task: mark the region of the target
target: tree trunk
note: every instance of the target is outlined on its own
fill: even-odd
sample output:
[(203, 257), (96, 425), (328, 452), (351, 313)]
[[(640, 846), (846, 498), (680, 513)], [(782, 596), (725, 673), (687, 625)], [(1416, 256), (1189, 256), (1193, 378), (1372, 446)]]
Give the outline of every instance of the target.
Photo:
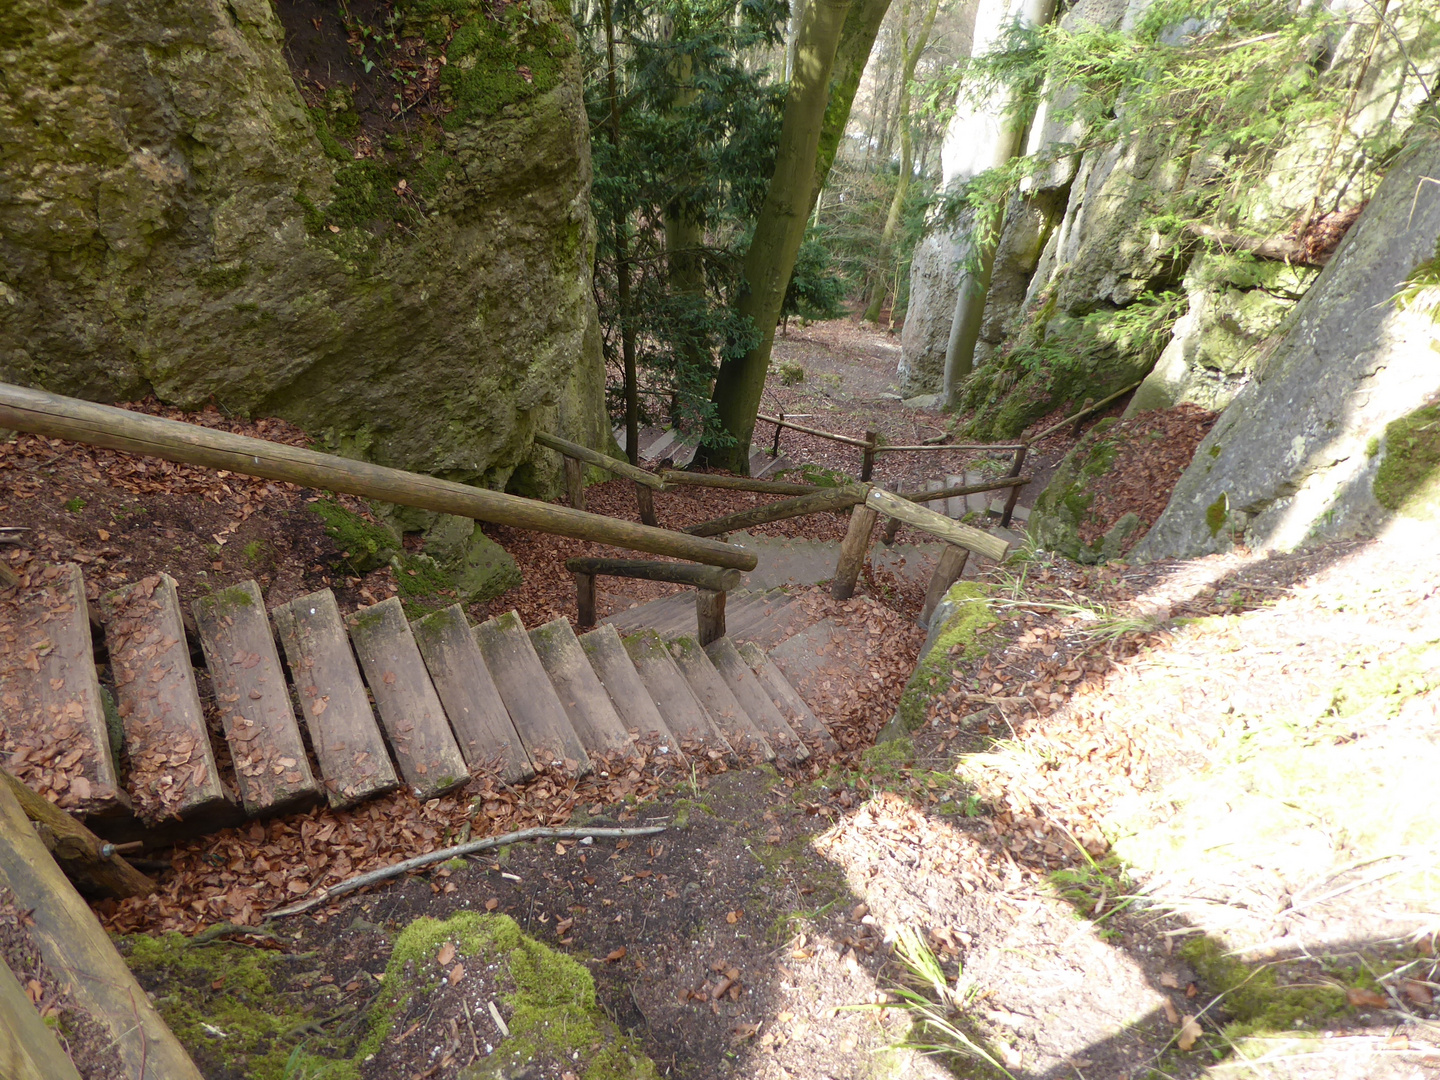
[[(638, 409), (638, 375), (635, 333), (631, 311), (631, 291), (627, 215), (616, 213), (614, 227), (618, 315), (620, 321), (626, 419), (626, 453), (632, 465), (639, 464)], [(617, 82), (613, 14), (613, 0), (603, 0), (603, 14), (606, 34), (608, 91), (610, 100), (609, 135), (617, 154), (621, 152), (621, 120)]]
[[(914, 43), (909, 37), (910, 0), (903, 0), (899, 27), (901, 68), (898, 106), (895, 114), (901, 142), (901, 160), (900, 171), (881, 237), (881, 256), (887, 260), (892, 251), (901, 215), (910, 184), (913, 165), (913, 140), (910, 124), (910, 87), (918, 61), (926, 46), (937, 14), (939, 0), (930, 0)], [(885, 294), (886, 275), (882, 272), (877, 274), (864, 318), (872, 322), (879, 321)]]
[(723, 360), (713, 394), (721, 427), (736, 440), (735, 445), (706, 454), (709, 460), (727, 465), (735, 472), (748, 474), (748, 452), (781, 308), (812, 205), (816, 160), (829, 97), (831, 71), (851, 0), (810, 0), (806, 7), (796, 45), (795, 73), (788, 90), (775, 168), (744, 264), (745, 286), (736, 311), (751, 320), (761, 340), (742, 357)]
[[(945, 358), (942, 404), (947, 409), (957, 407), (961, 385), (973, 370), (975, 348), (981, 327), (1005, 206), (986, 207), (975, 214), (969, 267), (962, 272)], [(975, 167), (970, 175), (1001, 166), (1022, 152), (1030, 113), (1013, 109), (1013, 93), (1002, 88), (972, 114), (971, 120), (982, 134), (970, 152)], [(1014, 14), (1015, 22), (1037, 28), (1050, 22), (1054, 15), (1057, 0), (1022, 0)], [(982, 39), (978, 29), (972, 55), (979, 55), (995, 41)]]
[(830, 82), (829, 98), (815, 164), (815, 177), (811, 199), (812, 210), (822, 191), (847, 126), (853, 101), (881, 25), (889, 8), (890, 0), (855, 0), (847, 16), (835, 57)]

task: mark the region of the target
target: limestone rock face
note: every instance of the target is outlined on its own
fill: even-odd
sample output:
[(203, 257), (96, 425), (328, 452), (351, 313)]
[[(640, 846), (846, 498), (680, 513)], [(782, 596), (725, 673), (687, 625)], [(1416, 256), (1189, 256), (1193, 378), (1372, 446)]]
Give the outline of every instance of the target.
[[(12, 0), (0, 10), (0, 139), (6, 162), (0, 181), (0, 379), (100, 400), (155, 395), (186, 408), (213, 400), (228, 411), (288, 417), (343, 453), (468, 481), (503, 485), (530, 453), (530, 433), (539, 425), (594, 446), (604, 442), (603, 374), (590, 280), (589, 155), (578, 65), (563, 14), (539, 2), (526, 28), (498, 25), (479, 2), (443, 5), (451, 22), (436, 29), (433, 5), (397, 3), (401, 33), (432, 59), (450, 51), (430, 101), (455, 96), (450, 113), (432, 118), (422, 147), (417, 122), (378, 128), (352, 111), (351, 88), (366, 92), (366, 74), (350, 56), (336, 15), (339, 58), (353, 73), (334, 78), (329, 59), (293, 73), (285, 58), (302, 52), (267, 0), (180, 0), (159, 8), (136, 1), (58, 3)], [(529, 81), (492, 59), (526, 34), (540, 42)], [(531, 488), (549, 484), (553, 466), (528, 471)]]
[(1199, 447), (1165, 511), (1135, 552), (1138, 557), (1190, 556), (1227, 549), (1238, 537), (1254, 548), (1288, 550), (1308, 539), (1366, 533), (1386, 514), (1374, 494), (1375, 479), (1385, 457), (1387, 426), (1440, 396), (1440, 325), (1422, 304), (1402, 309), (1393, 301), (1400, 287), (1420, 266), (1434, 266), (1440, 229), (1440, 190), (1421, 179), (1440, 175), (1440, 138), (1422, 138), (1396, 162), (1318, 280), (1296, 307), (1287, 332)]
[(907, 398), (939, 391), (943, 381), (946, 349), (953, 319), (958, 285), (958, 267), (969, 247), (961, 238), (967, 229), (963, 226), (955, 232), (938, 230), (927, 233), (914, 248), (910, 270), (909, 300), (901, 336), (902, 354), (899, 368), (902, 395)]

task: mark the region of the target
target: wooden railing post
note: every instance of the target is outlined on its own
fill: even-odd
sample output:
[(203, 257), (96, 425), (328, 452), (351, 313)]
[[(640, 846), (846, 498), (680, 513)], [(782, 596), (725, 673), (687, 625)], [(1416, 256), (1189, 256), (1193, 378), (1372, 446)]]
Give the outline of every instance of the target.
[(702, 589), (696, 591), (697, 634), (699, 645), (705, 646), (726, 635), (725, 614), (727, 592)]
[[(1000, 524), (1003, 527), (1008, 528), (1011, 522), (1012, 515), (1021, 490), (1021, 485), (1012, 487), (1006, 501)], [(1016, 450), (1011, 469), (1007, 475), (1009, 477), (1019, 477), (1028, 451), (1028, 444), (1022, 443)]]
[(596, 625), (596, 576), (590, 573), (574, 572), (573, 576), (575, 580), (578, 612), (577, 617), (577, 624), (583, 628)]
[(655, 510), (652, 489), (636, 481), (635, 486), (639, 513), (642, 524), (653, 527), (657, 527), (658, 521)]
[[(780, 451), (780, 441), (782, 429), (782, 424), (776, 424), (772, 449), (772, 458), (778, 458)], [(783, 422), (785, 413), (781, 410), (779, 413), (779, 419)]]
[(563, 460), (568, 501), (573, 509), (584, 511), (585, 505), (584, 464), (576, 459), (566, 456)]
[(868, 444), (862, 453), (862, 466), (860, 478), (862, 482), (869, 482), (872, 476), (876, 449), (878, 442), (878, 432), (866, 430), (865, 439)]
[(852, 509), (848, 529), (841, 546), (835, 575), (831, 587), (832, 597), (838, 601), (850, 598), (854, 591), (869, 548), (871, 534), (878, 517), (877, 511), (861, 503)]
[[(891, 546), (894, 542), (902, 523), (899, 519), (891, 517), (887, 519), (882, 532), (882, 542), (887, 546)], [(899, 484), (894, 485), (896, 493), (899, 494)]]
[(920, 617), (920, 623), (927, 627), (935, 609), (951, 587), (960, 577), (965, 567), (969, 554), (968, 550), (946, 544), (930, 581)]

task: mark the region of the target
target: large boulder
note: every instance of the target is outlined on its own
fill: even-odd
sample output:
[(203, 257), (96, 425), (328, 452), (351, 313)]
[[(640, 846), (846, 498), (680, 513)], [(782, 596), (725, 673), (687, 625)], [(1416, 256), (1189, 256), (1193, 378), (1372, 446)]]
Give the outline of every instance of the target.
[(1389, 426), (1440, 397), (1440, 326), (1433, 283), (1409, 305), (1397, 301), (1407, 282), (1440, 281), (1437, 240), (1440, 236), (1440, 188), (1430, 179), (1440, 175), (1440, 138), (1424, 135), (1395, 163), (1333, 258), (1293, 313), (1288, 333), (1256, 369), (1253, 381), (1242, 390), (1204, 441), (1174, 491), (1169, 506), (1134, 553), (1140, 557), (1189, 556), (1226, 549), (1239, 539), (1258, 549), (1291, 549), (1307, 539), (1370, 533), (1390, 511), (1375, 497), (1375, 482), (1387, 459)]
[[(595, 446), (605, 441), (603, 369), (591, 290), (588, 135), (572, 33), (565, 13), (545, 2), (497, 9), (477, 0), (397, 0), (392, 19), (370, 25), (343, 5), (312, 22), (310, 8), (251, 0), (184, 0), (158, 7), (135, 0), (66, 3), (13, 0), (0, 9), (0, 139), (6, 162), (0, 185), (0, 379), (104, 401), (155, 395), (185, 408), (213, 401), (230, 411), (288, 417), (342, 453), (491, 485), (503, 485), (530, 454), (530, 434), (540, 425)], [(548, 485), (554, 465), (526, 471), (530, 487)]]

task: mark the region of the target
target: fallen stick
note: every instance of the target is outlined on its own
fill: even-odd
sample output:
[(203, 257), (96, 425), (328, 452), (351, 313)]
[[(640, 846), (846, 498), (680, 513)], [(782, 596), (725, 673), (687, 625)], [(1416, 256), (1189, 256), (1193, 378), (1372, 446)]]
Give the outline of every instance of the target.
[(665, 831), (665, 825), (633, 828), (533, 828), (460, 844), (406, 860), (388, 867), (362, 874), (325, 889), (313, 897), (270, 913), (266, 916), (267, 920), (299, 914), (339, 897), (376, 883), (400, 876), (431, 864), (513, 843), (537, 839), (592, 838), (615, 838), (650, 835)]

